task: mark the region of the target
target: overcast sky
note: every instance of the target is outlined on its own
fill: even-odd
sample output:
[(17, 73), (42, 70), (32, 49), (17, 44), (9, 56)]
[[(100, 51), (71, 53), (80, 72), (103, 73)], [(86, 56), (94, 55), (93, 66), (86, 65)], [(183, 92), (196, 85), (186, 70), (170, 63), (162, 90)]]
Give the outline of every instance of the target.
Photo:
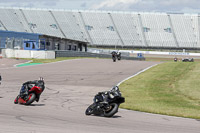
[(174, 12), (195, 13), (200, 13), (200, 0), (0, 0), (0, 6), (3, 7), (18, 7), (39, 8), (59, 9), (76, 10), (100, 10), (119, 11), (126, 11), (155, 12)]

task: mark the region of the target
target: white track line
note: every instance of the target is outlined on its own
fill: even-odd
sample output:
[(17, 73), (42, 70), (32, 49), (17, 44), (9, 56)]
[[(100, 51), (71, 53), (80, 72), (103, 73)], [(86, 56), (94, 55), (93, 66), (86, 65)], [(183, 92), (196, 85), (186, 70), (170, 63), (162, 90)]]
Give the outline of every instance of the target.
[(156, 65), (153, 65), (149, 67), (144, 69), (145, 70), (140, 71), (137, 73), (123, 80), (116, 85), (118, 86), (124, 82), (130, 79), (131, 78), (132, 78), (142, 73), (143, 72), (144, 72), (153, 67), (159, 64), (154, 64)]

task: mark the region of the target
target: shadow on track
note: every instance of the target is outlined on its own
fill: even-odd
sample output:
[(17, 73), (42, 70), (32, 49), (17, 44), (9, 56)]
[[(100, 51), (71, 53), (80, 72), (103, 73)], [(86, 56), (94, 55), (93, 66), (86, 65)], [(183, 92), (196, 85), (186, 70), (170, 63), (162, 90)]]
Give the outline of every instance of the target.
[(45, 104), (29, 104), (31, 105), (27, 105), (30, 106), (45, 106)]
[(122, 117), (117, 115), (112, 117), (110, 118), (120, 118)]
[(93, 114), (89, 116), (103, 117), (106, 118), (121, 118), (121, 116), (116, 115), (111, 117), (107, 117), (99, 115), (95, 115)]

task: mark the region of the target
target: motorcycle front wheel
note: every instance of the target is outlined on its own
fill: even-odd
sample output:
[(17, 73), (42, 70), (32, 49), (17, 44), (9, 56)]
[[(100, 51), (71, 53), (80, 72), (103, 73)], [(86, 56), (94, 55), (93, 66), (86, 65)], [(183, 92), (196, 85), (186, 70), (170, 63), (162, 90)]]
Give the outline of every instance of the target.
[(29, 105), (34, 102), (34, 101), (36, 98), (36, 94), (35, 93), (31, 93), (30, 95), (29, 93), (29, 99), (25, 104), (25, 105)]
[(86, 109), (85, 114), (87, 115), (91, 115), (92, 114), (94, 109), (92, 108), (94, 108), (94, 104), (91, 105)]
[(104, 114), (105, 117), (111, 117), (116, 113), (118, 112), (118, 104), (114, 103), (111, 103), (110, 105), (110, 109), (105, 111)]

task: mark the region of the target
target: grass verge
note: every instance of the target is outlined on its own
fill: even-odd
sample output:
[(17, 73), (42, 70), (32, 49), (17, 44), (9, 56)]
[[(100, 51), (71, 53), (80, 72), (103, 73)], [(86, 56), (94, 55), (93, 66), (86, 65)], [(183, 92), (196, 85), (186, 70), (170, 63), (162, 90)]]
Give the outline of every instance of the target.
[[(32, 60), (31, 64), (32, 63), (48, 63), (61, 61), (66, 60), (77, 59), (86, 58), (84, 57), (58, 57), (55, 59), (35, 59), (29, 58), (31, 59), (27, 58), (24, 58), (25, 61), (26, 60)], [(22, 58), (20, 58), (20, 59), (24, 59)]]
[(76, 59), (85, 58), (83, 57), (58, 57), (55, 59), (37, 59), (25, 58), (21, 58), (19, 59), (26, 60), (31, 60), (32, 62), (21, 64), (16, 66), (18, 67), (29, 66), (41, 64), (45, 63), (49, 63), (61, 61), (66, 60)]
[(190, 118), (200, 119), (200, 78), (200, 63), (198, 62), (191, 63), (187, 62), (165, 62), (167, 63), (160, 64), (135, 77), (130, 79), (127, 81), (122, 83), (120, 86), (122, 93), (122, 95), (126, 98), (126, 102), (120, 106), (122, 108), (139, 111), (153, 113)]

